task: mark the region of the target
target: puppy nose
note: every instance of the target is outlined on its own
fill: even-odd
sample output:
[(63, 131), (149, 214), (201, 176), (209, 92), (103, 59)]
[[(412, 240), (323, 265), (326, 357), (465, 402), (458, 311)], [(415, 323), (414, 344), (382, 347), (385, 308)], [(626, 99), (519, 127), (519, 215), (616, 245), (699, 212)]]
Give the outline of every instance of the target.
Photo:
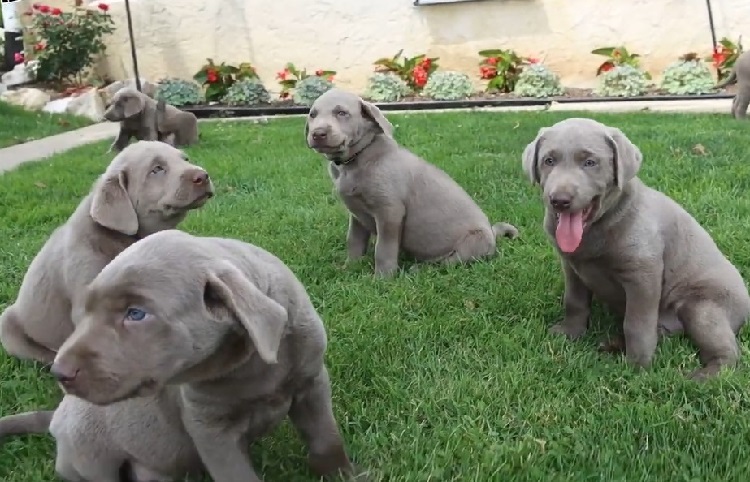
[(312, 134), (312, 136), (313, 140), (317, 141), (325, 139), (327, 137), (327, 133), (323, 130), (314, 130)]
[(557, 194), (550, 196), (550, 201), (552, 205), (555, 209), (562, 210), (566, 210), (570, 208), (571, 203), (572, 199), (570, 195), (566, 194)]
[(209, 176), (207, 172), (203, 171), (198, 171), (193, 177), (192, 182), (197, 185), (203, 185), (207, 183), (209, 178)]
[(63, 366), (56, 362), (51, 365), (50, 371), (54, 378), (59, 382), (64, 384), (74, 381), (80, 371), (76, 368)]

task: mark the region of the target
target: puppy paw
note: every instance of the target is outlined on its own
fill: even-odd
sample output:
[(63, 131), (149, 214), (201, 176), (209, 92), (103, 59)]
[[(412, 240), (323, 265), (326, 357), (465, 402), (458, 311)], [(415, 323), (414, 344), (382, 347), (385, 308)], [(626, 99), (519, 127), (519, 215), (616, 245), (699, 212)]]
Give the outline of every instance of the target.
[(566, 336), (568, 339), (573, 340), (580, 338), (586, 331), (587, 327), (578, 323), (572, 323), (564, 321), (558, 323), (549, 328), (549, 333), (553, 334), (562, 335)]

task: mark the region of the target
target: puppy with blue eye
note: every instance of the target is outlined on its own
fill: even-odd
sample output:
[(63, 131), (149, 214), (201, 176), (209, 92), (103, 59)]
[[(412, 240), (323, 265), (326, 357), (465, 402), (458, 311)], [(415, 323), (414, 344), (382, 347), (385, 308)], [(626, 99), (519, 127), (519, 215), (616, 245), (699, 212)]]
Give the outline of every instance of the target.
[(621, 335), (601, 346), (608, 351), (623, 350), (629, 363), (640, 368), (651, 366), (659, 336), (686, 332), (698, 349), (701, 366), (690, 375), (698, 380), (716, 376), (722, 368), (734, 366), (741, 355), (736, 336), (750, 314), (750, 296), (738, 270), (724, 255), (706, 230), (682, 207), (666, 195), (646, 185), (637, 177), (643, 158), (641, 150), (620, 130), (586, 118), (571, 118), (541, 129), (523, 153), (523, 167), (533, 184), (541, 185), (542, 199), (545, 207), (544, 228), (561, 258), (565, 285), (563, 318), (549, 330), (574, 340), (581, 337), (588, 329), (592, 297), (598, 298), (622, 318)]
[(16, 300), (0, 316), (0, 342), (7, 353), (13, 356), (49, 364), (64, 341), (72, 332), (76, 321), (81, 319), (83, 289), (117, 254), (138, 240), (158, 231), (177, 227), (190, 211), (201, 208), (214, 193), (213, 183), (205, 170), (189, 162), (185, 153), (165, 143), (154, 141), (139, 141), (128, 146), (112, 160), (106, 170), (93, 184), (91, 191), (80, 203), (69, 219), (54, 231), (31, 263), (24, 277)]
[(120, 468), (129, 465), (134, 481), (181, 480), (185, 476), (207, 473), (215, 482), (261, 481), (248, 456), (249, 444), (276, 428), (288, 416), (307, 446), (310, 466), (318, 477), (354, 474), (333, 412), (330, 381), (324, 361), (327, 342), (324, 326), (302, 284), (282, 261), (265, 250), (237, 240), (197, 237), (173, 229), (151, 235), (129, 247), (105, 267), (85, 291), (83, 316), (54, 359), (51, 371), (67, 394), (52, 416), (50, 412), (20, 414), (0, 420), (0, 435), (23, 432), (18, 427), (25, 419), (36, 432), (48, 429), (57, 441), (56, 471), (65, 480), (80, 482), (117, 482)]
[(399, 145), (393, 137), (393, 127), (376, 106), (349, 92), (331, 88), (311, 105), (305, 128), (306, 145), (330, 160), (329, 173), (338, 194), (349, 212), (349, 223), (346, 241), (348, 261), (358, 260), (366, 254), (372, 237), (376, 237), (374, 252), (376, 276), (391, 277), (398, 271), (398, 253), (404, 252), (420, 262), (453, 264), (470, 262), (496, 255), (497, 241), (500, 237), (516, 238), (519, 231), (510, 224), (502, 222), (491, 224), (487, 216), (464, 189), (444, 171)]

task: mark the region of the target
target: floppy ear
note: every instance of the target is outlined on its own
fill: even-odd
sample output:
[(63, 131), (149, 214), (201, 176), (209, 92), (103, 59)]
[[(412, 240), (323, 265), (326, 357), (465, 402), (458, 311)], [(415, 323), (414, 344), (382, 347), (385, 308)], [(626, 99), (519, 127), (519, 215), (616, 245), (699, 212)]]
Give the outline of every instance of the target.
[(277, 354), (288, 319), (288, 314), (286, 309), (260, 291), (240, 270), (230, 263), (222, 262), (219, 268), (209, 273), (206, 285), (206, 297), (213, 297), (226, 307), (239, 322), (252, 340), (259, 355), (263, 361), (269, 364), (277, 363)]
[(140, 113), (144, 110), (145, 106), (145, 100), (142, 95), (133, 94), (127, 96), (123, 98), (123, 115), (126, 117), (130, 117), (136, 115)]
[(120, 170), (114, 173), (107, 173), (94, 187), (90, 210), (90, 216), (99, 224), (110, 229), (129, 235), (135, 235), (138, 230), (138, 218), (127, 191), (127, 178), (124, 171)]
[(530, 143), (526, 147), (523, 152), (522, 159), (522, 163), (523, 169), (533, 184), (537, 184), (541, 183), (538, 164), (538, 156), (539, 148), (543, 135), (547, 130), (549, 128), (541, 128), (538, 132), (537, 137)]
[(382, 113), (378, 107), (373, 104), (362, 99), (360, 99), (362, 116), (373, 121), (386, 136), (393, 138), (393, 126)]
[(304, 131), (305, 139), (305, 143), (308, 144), (309, 127), (309, 123), (310, 119), (309, 115), (308, 115), (305, 121)]
[(613, 174), (615, 186), (622, 188), (628, 182), (635, 177), (641, 166), (643, 158), (642, 154), (639, 148), (630, 141), (627, 137), (620, 129), (613, 127), (608, 127), (608, 135), (606, 139), (613, 152)]

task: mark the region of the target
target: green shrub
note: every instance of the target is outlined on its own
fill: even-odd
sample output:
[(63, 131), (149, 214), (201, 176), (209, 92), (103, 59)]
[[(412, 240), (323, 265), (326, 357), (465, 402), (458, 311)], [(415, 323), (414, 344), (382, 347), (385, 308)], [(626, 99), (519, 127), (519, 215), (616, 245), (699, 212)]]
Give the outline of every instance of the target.
[(408, 95), (411, 91), (407, 83), (397, 75), (392, 73), (382, 73), (378, 72), (369, 78), (367, 88), (364, 96), (376, 102), (396, 102)]
[(684, 59), (671, 64), (664, 70), (661, 88), (671, 95), (692, 95), (709, 93), (714, 91), (714, 86), (715, 82), (710, 69), (704, 62), (696, 58), (687, 60)]
[(633, 97), (645, 94), (648, 84), (647, 74), (639, 68), (625, 64), (616, 66), (600, 75), (600, 83), (596, 91), (598, 95), (606, 97)]
[(519, 75), (518, 79), (513, 92), (517, 95), (524, 97), (538, 97), (536, 98), (550, 97), (563, 95), (565, 91), (561, 84), (559, 76), (543, 65), (539, 63), (534, 63), (526, 66)]
[(268, 91), (259, 79), (243, 79), (233, 84), (228, 88), (227, 93), (222, 99), (225, 104), (230, 105), (253, 105), (269, 103), (271, 99)]
[(296, 83), (294, 91), (293, 99), (296, 104), (311, 106), (316, 99), (334, 86), (332, 82), (321, 76), (313, 75), (304, 78)]
[(424, 95), (435, 100), (456, 100), (465, 99), (471, 96), (474, 91), (474, 87), (470, 77), (464, 73), (452, 71), (435, 71), (429, 78), (423, 90)]
[(201, 86), (195, 82), (191, 81), (174, 78), (167, 78), (158, 82), (156, 91), (154, 96), (156, 100), (162, 100), (171, 105), (178, 107), (186, 105), (193, 105), (200, 104), (203, 100), (203, 92)]

